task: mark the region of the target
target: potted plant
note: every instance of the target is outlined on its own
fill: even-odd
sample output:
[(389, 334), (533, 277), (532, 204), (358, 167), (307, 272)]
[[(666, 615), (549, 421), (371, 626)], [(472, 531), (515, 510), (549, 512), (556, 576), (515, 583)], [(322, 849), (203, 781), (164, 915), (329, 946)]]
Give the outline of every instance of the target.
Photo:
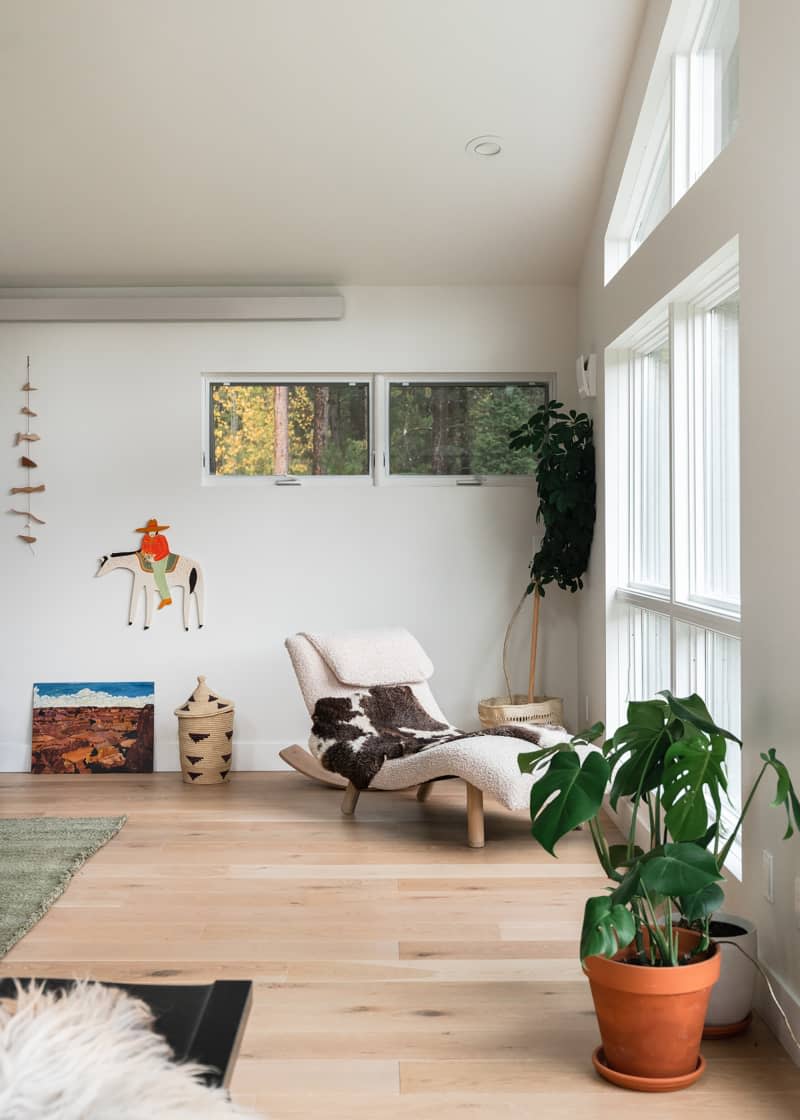
[[(704, 1070), (699, 1048), (710, 992), (721, 968), (719, 948), (710, 936), (712, 917), (724, 901), (722, 868), (757, 790), (769, 769), (778, 777), (775, 804), (785, 806), (788, 818), (787, 838), (800, 823), (800, 804), (787, 770), (773, 748), (761, 755), (763, 764), (730, 835), (723, 837), (718, 818), (727, 787), (726, 740), (741, 744), (737, 737), (717, 726), (698, 695), (680, 699), (665, 690), (663, 698), (628, 704), (627, 722), (596, 750), (586, 748), (604, 732), (601, 723), (558, 746), (519, 755), (520, 769), (536, 776), (531, 795), (532, 834), (551, 855), (562, 836), (586, 822), (600, 863), (611, 883), (608, 893), (587, 900), (579, 953), (591, 986), (603, 1042), (593, 1061), (602, 1076), (629, 1087), (661, 1091), (691, 1084)], [(613, 809), (622, 797), (631, 800), (631, 826), (625, 843), (611, 843), (599, 813), (606, 795)], [(635, 842), (639, 807), (646, 809), (650, 839), (645, 850)]]
[[(510, 447), (515, 450), (529, 449), (536, 458), (535, 474), (538, 493), (536, 520), (544, 525), (543, 539), (529, 566), (529, 582), (507, 628), (503, 648), (503, 671), (508, 692), (506, 697), (494, 697), (480, 702), (479, 709), (480, 721), (487, 727), (509, 722), (563, 723), (561, 700), (554, 697), (535, 697), (535, 685), (540, 609), (546, 586), (552, 583), (573, 593), (584, 587), (582, 579), (589, 561), (596, 511), (595, 459), (593, 439), (593, 421), (587, 413), (562, 412), (563, 404), (556, 400), (550, 400), (535, 411), (526, 424), (510, 434)], [(532, 594), (533, 604), (528, 688), (527, 695), (513, 694), (508, 667), (508, 647), (512, 628), (527, 599)]]

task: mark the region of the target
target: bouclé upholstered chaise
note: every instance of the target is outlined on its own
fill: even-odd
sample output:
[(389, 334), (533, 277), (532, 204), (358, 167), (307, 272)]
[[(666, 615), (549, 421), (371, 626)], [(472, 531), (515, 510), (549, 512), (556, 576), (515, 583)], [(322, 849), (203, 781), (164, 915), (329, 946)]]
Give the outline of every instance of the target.
[(520, 772), (517, 760), (519, 752), (556, 744), (567, 738), (564, 729), (516, 725), (479, 732), (464, 732), (451, 725), (436, 702), (428, 682), (434, 666), (414, 637), (403, 629), (361, 631), (329, 636), (301, 633), (285, 641), (312, 723), (308, 752), (296, 744), (280, 754), (294, 768), (319, 781), (344, 788), (343, 813), (352, 817), (362, 790), (399, 790), (418, 787), (417, 798), (424, 801), (436, 780), (454, 777), (465, 781), (469, 846), (484, 846), (483, 794), (491, 795), (512, 811), (527, 807), (533, 778)]

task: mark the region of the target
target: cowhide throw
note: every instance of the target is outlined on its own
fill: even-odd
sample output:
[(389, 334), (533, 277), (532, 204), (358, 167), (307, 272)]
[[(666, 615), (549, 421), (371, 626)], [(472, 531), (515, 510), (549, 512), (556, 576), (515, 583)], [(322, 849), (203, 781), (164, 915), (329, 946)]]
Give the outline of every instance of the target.
[(348, 697), (329, 697), (318, 700), (314, 708), (310, 748), (325, 768), (345, 777), (359, 789), (366, 789), (386, 761), (414, 754), (431, 747), (470, 735), (495, 735), (512, 736), (536, 745), (540, 735), (533, 729), (520, 726), (501, 726), (483, 731), (466, 733), (450, 724), (437, 721), (427, 712), (408, 685), (376, 686), (354, 692)]

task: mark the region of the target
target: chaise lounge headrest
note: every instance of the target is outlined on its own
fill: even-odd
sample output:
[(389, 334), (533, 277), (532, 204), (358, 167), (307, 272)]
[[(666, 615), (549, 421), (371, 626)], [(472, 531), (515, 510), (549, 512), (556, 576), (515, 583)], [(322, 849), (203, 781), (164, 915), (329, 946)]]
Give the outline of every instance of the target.
[(418, 683), (428, 680), (434, 672), (433, 664), (417, 640), (404, 628), (387, 628), (345, 632), (328, 635), (307, 633), (302, 634), (313, 646), (339, 682), (344, 685), (359, 687)]

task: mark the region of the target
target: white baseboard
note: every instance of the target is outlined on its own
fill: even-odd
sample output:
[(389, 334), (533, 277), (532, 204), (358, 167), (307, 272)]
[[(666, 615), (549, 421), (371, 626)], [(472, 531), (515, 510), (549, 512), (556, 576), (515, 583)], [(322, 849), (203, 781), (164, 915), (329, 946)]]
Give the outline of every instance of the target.
[[(239, 771), (282, 771), (289, 768), (279, 757), (279, 751), (292, 744), (289, 740), (285, 742), (265, 741), (240, 742), (234, 738), (233, 755), (233, 769)], [(0, 772), (25, 773), (30, 771), (30, 747), (29, 743), (9, 742), (0, 742)], [(180, 770), (177, 742), (161, 745), (157, 741), (155, 751), (155, 771), (176, 772)]]

